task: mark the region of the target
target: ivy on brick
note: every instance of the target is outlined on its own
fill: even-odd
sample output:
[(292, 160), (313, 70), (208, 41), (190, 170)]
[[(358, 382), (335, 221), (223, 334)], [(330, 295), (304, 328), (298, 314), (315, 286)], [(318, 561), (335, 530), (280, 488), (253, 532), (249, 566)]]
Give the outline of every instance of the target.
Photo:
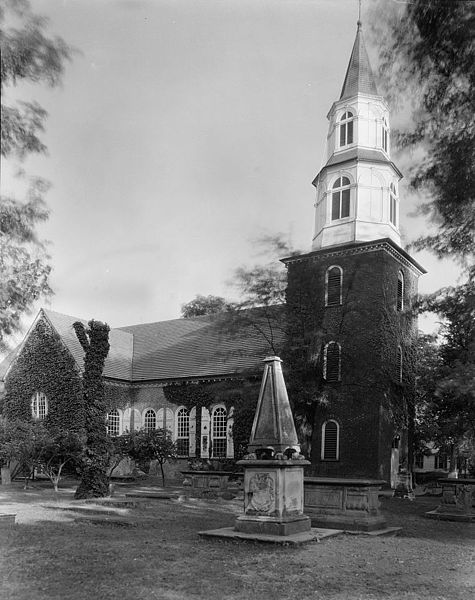
[(32, 421), (31, 400), (35, 392), (42, 392), (46, 395), (48, 403), (48, 413), (44, 421), (45, 427), (79, 432), (84, 428), (85, 418), (81, 378), (79, 370), (74, 360), (46, 319), (40, 318), (32, 330), (6, 378), (5, 386), (4, 415), (8, 420)]
[[(259, 382), (256, 377), (249, 376), (242, 379), (236, 379), (213, 382), (207, 382), (185, 383), (168, 386), (164, 388), (165, 397), (170, 402), (178, 406), (183, 406), (189, 410), (196, 406), (196, 431), (201, 432), (201, 408), (211, 409), (212, 405), (220, 403), (225, 405), (228, 412), (233, 408), (233, 439), (236, 459), (240, 459), (246, 452), (249, 439), (259, 392)], [(196, 456), (201, 457), (201, 442), (200, 435), (196, 435)]]

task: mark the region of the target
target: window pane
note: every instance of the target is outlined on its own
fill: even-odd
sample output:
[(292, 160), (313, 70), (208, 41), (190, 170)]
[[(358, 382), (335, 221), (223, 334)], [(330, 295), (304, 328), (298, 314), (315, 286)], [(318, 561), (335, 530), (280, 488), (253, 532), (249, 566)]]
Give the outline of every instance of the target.
[(145, 415), (144, 423), (144, 427), (146, 431), (150, 431), (156, 429), (156, 415), (154, 411), (152, 410), (148, 410)]
[(113, 410), (108, 413), (107, 418), (107, 433), (111, 436), (118, 436), (120, 432), (120, 419), (119, 414), (117, 410)]
[(397, 308), (398, 312), (403, 310), (403, 305), (404, 283), (403, 276), (400, 272), (398, 276), (397, 289)]
[(342, 191), (342, 201), (341, 218), (344, 218), (349, 216), (350, 212), (350, 189), (346, 189)]
[(340, 146), (342, 146), (346, 145), (346, 124), (341, 124), (340, 127)]
[(332, 194), (332, 213), (331, 218), (332, 220), (336, 220), (340, 218), (340, 194), (341, 193), (337, 192)]
[(347, 124), (347, 142), (345, 143), (349, 144), (353, 143), (353, 121), (349, 121)]

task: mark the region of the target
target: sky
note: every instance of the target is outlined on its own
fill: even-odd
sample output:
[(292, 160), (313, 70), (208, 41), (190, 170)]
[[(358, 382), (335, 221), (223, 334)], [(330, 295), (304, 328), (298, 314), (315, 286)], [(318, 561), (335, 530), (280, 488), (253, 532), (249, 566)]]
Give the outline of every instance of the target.
[[(178, 318), (182, 304), (202, 293), (233, 298), (232, 277), (235, 268), (263, 261), (255, 242), (260, 236), (279, 232), (289, 237), (296, 248), (310, 252), (313, 232), (315, 194), (311, 182), (321, 167), (328, 123), (325, 116), (338, 98), (353, 45), (358, 15), (358, 0), (34, 0), (34, 11), (49, 18), (49, 30), (77, 49), (58, 89), (25, 84), (13, 91), (17, 98), (38, 101), (49, 113), (43, 138), (49, 154), (29, 157), (22, 166), (28, 173), (49, 179), (52, 185), (46, 199), (52, 214), (39, 233), (50, 242), (53, 298), (39, 302), (24, 324), (27, 329), (40, 306), (80, 318), (104, 320), (113, 327)], [(420, 292), (426, 293), (457, 282), (458, 270), (449, 262), (439, 262), (427, 252), (411, 253), (430, 272), (420, 279)], [(401, 185), (401, 231), (406, 244), (428, 229), (425, 220), (413, 216), (417, 200)], [(363, 1), (363, 29), (373, 68), (377, 72), (377, 49), (371, 40), (365, 18), (372, 19), (372, 0)], [(20, 183), (12, 176), (19, 164), (3, 164), (2, 192), (19, 193)], [(411, 164), (411, 157), (392, 155), (402, 172)], [(422, 319), (421, 326), (427, 330), (434, 327), (434, 319)]]

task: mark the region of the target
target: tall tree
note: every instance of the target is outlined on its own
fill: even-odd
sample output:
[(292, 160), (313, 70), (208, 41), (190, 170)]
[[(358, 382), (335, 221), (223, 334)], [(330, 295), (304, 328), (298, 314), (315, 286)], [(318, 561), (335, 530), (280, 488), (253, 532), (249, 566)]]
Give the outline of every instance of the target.
[[(72, 51), (61, 38), (46, 36), (47, 20), (34, 15), (27, 0), (6, 0), (0, 8), (0, 39), (1, 61), (0, 66), (2, 102), (1, 107), (1, 157), (5, 159), (21, 161), (30, 154), (45, 152), (46, 148), (40, 138), (47, 112), (36, 102), (21, 102), (5, 103), (6, 93), (19, 83), (26, 82), (55, 86), (60, 83), (66, 61), (70, 59)], [(11, 196), (0, 196), (0, 351), (5, 350), (7, 337), (19, 329), (21, 316), (31, 308), (35, 300), (52, 293), (48, 280), (50, 269), (45, 245), (36, 234), (37, 225), (49, 217), (44, 198), (49, 183), (35, 176), (28, 181), (29, 188), (25, 199), (21, 200)]]
[(393, 101), (412, 109), (412, 117), (406, 127), (392, 135), (400, 149), (417, 151), (409, 182), (414, 190), (426, 194), (419, 210), (429, 217), (437, 229), (434, 233), (422, 237), (416, 241), (416, 247), (430, 249), (439, 257), (452, 257), (458, 259), (468, 267), (472, 266), (475, 253), (475, 88), (475, 46), (472, 41), (475, 28), (475, 3), (467, 1), (426, 0), (415, 0), (397, 5), (380, 2), (381, 18), (375, 19), (386, 32), (377, 31), (378, 45), (381, 49), (380, 75), (386, 89), (386, 95)]
[(106, 357), (109, 351), (109, 326), (98, 321), (90, 320), (87, 329), (82, 322), (77, 322), (73, 324), (77, 337), (85, 353), (84, 362), (83, 388), (85, 411), (85, 425), (86, 441), (81, 463), (81, 481), (76, 491), (75, 498), (105, 497), (108, 493), (108, 477), (109, 465), (112, 451), (111, 444), (106, 432), (106, 415), (107, 411), (104, 387), (102, 376)]

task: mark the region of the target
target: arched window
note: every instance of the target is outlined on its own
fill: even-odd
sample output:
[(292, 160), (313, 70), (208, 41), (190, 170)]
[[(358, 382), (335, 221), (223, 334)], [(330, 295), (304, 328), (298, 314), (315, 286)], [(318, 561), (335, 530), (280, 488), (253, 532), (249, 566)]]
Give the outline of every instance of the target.
[(168, 430), (171, 434), (173, 438), (174, 435), (174, 415), (173, 411), (169, 408), (164, 409), (160, 408), (157, 412), (157, 427), (159, 428)]
[(154, 410), (153, 409), (149, 409), (145, 412), (144, 419), (144, 427), (145, 431), (151, 431), (156, 429), (157, 423), (156, 414)]
[(108, 435), (112, 437), (120, 435), (120, 416), (118, 410), (114, 409), (107, 414), (107, 431)]
[(343, 271), (341, 267), (337, 266), (332, 266), (327, 269), (325, 277), (325, 306), (334, 306), (342, 304), (342, 283)]
[(335, 182), (332, 189), (332, 212), (331, 219), (335, 220), (349, 217), (350, 213), (350, 180), (346, 177), (340, 177)]
[(35, 392), (31, 400), (31, 408), (32, 418), (36, 420), (44, 420), (48, 412), (48, 403), (46, 395), (42, 392)]
[(394, 183), (390, 183), (390, 222), (395, 226), (397, 226), (397, 196), (396, 187)]
[(212, 415), (212, 458), (226, 458), (227, 442), (227, 410), (223, 407), (218, 407), (213, 410)]
[(386, 118), (383, 118), (382, 125), (382, 147), (385, 152), (388, 152), (389, 140), (389, 131), (387, 122)]
[(397, 289), (397, 303), (396, 305), (397, 311), (402, 311), (404, 307), (404, 276), (401, 270), (398, 272)]
[(340, 147), (348, 145), (353, 143), (353, 128), (354, 116), (352, 112), (346, 111), (342, 116), (339, 123), (340, 133)]
[(332, 341), (327, 343), (324, 349), (324, 363), (323, 367), (324, 375), (324, 379), (328, 382), (338, 382), (341, 378), (341, 346), (336, 342)]
[(396, 379), (399, 383), (403, 381), (403, 355), (401, 346), (397, 346), (396, 359)]
[(185, 408), (180, 408), (177, 412), (177, 429), (176, 427), (177, 435), (176, 443), (177, 447), (177, 456), (189, 456), (190, 428), (190, 416), (189, 411)]
[(339, 460), (339, 426), (337, 422), (333, 420), (330, 420), (325, 422), (322, 426), (321, 458), (321, 460)]

